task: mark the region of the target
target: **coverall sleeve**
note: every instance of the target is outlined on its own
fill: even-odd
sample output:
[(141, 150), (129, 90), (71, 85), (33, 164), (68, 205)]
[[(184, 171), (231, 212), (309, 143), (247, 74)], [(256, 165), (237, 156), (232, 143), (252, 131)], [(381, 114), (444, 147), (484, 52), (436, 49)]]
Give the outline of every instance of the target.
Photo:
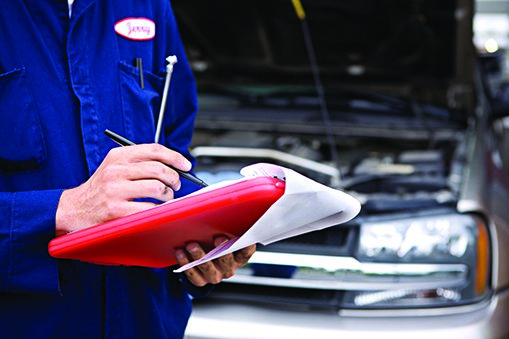
[(57, 261), (49, 255), (47, 246), (50, 240), (55, 237), (55, 216), (58, 203), (62, 190), (48, 190), (44, 191), (18, 192), (12, 193), (0, 192), (0, 292), (22, 293), (53, 292), (59, 292), (58, 279), (58, 268)]

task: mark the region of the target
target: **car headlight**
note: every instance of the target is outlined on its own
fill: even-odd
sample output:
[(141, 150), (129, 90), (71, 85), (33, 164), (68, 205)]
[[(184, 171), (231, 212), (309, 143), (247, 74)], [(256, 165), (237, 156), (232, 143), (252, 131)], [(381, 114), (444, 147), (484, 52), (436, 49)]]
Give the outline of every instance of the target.
[(397, 260), (426, 259), (445, 260), (464, 257), (469, 255), (475, 247), (476, 237), (476, 226), (475, 221), (472, 217), (464, 215), (448, 215), (446, 216), (413, 218), (387, 222), (367, 223), (362, 225), (360, 235), (359, 256), (365, 258), (371, 258), (379, 260)]
[[(484, 296), (487, 290), (489, 267), (489, 240), (486, 226), (480, 218), (473, 215), (451, 214), (416, 217), (382, 222), (367, 222), (361, 225), (357, 257), (360, 262), (378, 265), (378, 271), (370, 274), (369, 280), (385, 282), (389, 279), (395, 282), (393, 287), (374, 290), (349, 291), (345, 297), (346, 305), (353, 307), (377, 307), (444, 306), (471, 302)], [(398, 288), (399, 282), (405, 282), (404, 286)], [(412, 270), (405, 269), (413, 266)], [(421, 270), (416, 269), (420, 266)]]
[(488, 294), (490, 250), (487, 226), (479, 216), (445, 211), (438, 214), (400, 218), (389, 216), (382, 222), (378, 216), (376, 221), (359, 220), (358, 231), (348, 232), (350, 240), (338, 245), (345, 251), (339, 255), (331, 250), (335, 238), (327, 238), (327, 245), (318, 252), (315, 247), (314, 254), (299, 247), (299, 251), (290, 251), (291, 247), (281, 247), (277, 250), (265, 249), (255, 252), (247, 266), (237, 271), (235, 276), (227, 282), (267, 289), (268, 300), (280, 299), (288, 300), (290, 293), (296, 302), (342, 309), (374, 309), (443, 307), (460, 305), (479, 301)]

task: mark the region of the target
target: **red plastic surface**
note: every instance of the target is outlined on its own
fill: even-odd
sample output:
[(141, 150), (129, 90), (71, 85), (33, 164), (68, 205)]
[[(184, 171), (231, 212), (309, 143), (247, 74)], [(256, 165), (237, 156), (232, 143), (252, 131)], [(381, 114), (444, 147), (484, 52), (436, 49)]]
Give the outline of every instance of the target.
[(257, 177), (196, 195), (185, 197), (170, 204), (163, 204), (147, 210), (100, 224), (53, 239), (48, 246), (50, 255), (57, 258), (77, 259), (83, 261), (109, 265), (141, 266), (159, 268), (176, 264), (175, 249), (182, 248), (191, 241), (198, 241), (206, 251), (212, 250), (214, 237), (222, 234), (232, 237), (240, 236), (248, 229), (265, 213), (267, 209), (283, 195), (285, 186), (284, 181), (269, 177)]

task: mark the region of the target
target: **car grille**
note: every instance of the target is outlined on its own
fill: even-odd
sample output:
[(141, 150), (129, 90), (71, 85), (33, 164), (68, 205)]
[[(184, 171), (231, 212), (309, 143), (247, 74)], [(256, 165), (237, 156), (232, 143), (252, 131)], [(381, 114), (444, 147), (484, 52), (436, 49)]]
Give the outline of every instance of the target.
[[(336, 289), (319, 288), (313, 287), (307, 288), (302, 286), (290, 288), (286, 285), (276, 284), (259, 284), (257, 277), (270, 280), (271, 277), (278, 280), (287, 279), (291, 287), (291, 273), (293, 266), (258, 264), (251, 264), (237, 272), (236, 276), (247, 280), (227, 280), (216, 286), (207, 299), (236, 300), (234, 301), (261, 303), (283, 306), (297, 306), (324, 309), (338, 309), (342, 303), (344, 295), (344, 291)], [(257, 252), (275, 253), (346, 257), (351, 256), (356, 250), (358, 234), (358, 226), (354, 222), (336, 226), (285, 239), (268, 245), (258, 245)]]

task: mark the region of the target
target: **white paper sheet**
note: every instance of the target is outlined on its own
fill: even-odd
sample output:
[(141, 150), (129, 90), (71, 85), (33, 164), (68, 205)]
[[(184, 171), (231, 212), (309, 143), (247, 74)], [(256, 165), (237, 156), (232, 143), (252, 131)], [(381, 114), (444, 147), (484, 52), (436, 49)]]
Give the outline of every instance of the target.
[[(347, 222), (355, 217), (359, 212), (361, 207), (359, 202), (353, 197), (339, 190), (328, 187), (310, 179), (290, 169), (271, 164), (261, 163), (244, 167), (240, 173), (247, 178), (261, 176), (277, 177), (286, 180), (285, 192), (267, 211), (259, 220), (240, 237), (231, 239), (212, 250), (203, 257), (179, 268), (174, 272), (182, 272), (193, 267), (256, 243), (267, 245), (273, 242), (294, 236)], [(227, 184), (232, 184), (230, 180)]]

